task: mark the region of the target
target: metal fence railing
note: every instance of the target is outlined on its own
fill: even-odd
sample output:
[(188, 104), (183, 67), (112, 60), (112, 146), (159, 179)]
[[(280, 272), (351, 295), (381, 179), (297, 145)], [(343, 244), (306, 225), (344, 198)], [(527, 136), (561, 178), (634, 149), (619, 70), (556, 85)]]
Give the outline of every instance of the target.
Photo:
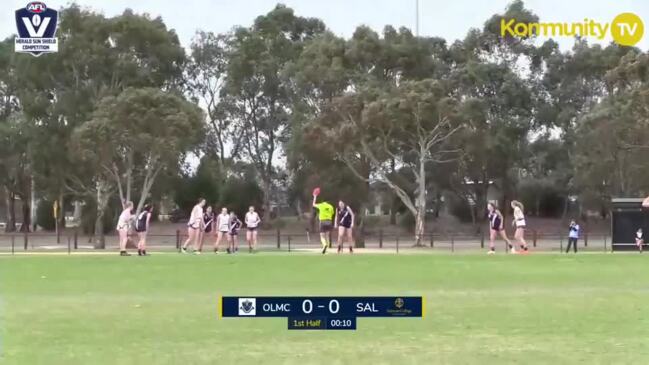
[[(418, 245), (412, 233), (385, 232), (379, 229), (378, 231), (355, 231), (356, 248), (361, 247), (375, 251), (386, 252), (396, 252), (415, 249), (454, 252), (468, 252), (489, 248), (489, 237), (485, 231), (474, 234), (449, 233), (428, 233), (424, 235)], [(51, 251), (61, 252), (90, 251), (98, 250), (94, 237), (75, 231), (67, 231), (60, 234), (36, 232), (20, 232), (0, 234), (0, 253), (13, 253), (24, 251), (46, 252)], [(321, 248), (319, 233), (274, 230), (276, 231), (258, 231), (258, 249), (264, 251), (296, 251)], [(567, 246), (567, 235), (562, 232), (539, 231), (530, 229), (526, 233), (526, 240), (531, 250), (538, 251), (564, 251)], [(148, 234), (147, 245), (149, 251), (173, 251), (178, 250), (187, 237), (186, 232), (178, 230), (173, 234)], [(591, 234), (586, 231), (579, 240), (579, 250), (594, 251), (611, 251), (610, 235), (605, 233)], [(104, 250), (114, 250), (118, 249), (118, 237), (114, 234), (104, 236)], [(211, 251), (216, 239), (214, 235), (205, 236), (204, 251)], [(239, 247), (246, 249), (245, 229), (239, 235)], [(506, 243), (499, 237), (495, 243), (498, 251), (506, 250)], [(337, 233), (331, 232), (330, 239), (335, 247)], [(132, 243), (136, 243), (138, 239), (136, 235), (132, 235), (130, 239)], [(220, 249), (224, 249), (226, 244), (223, 242)]]

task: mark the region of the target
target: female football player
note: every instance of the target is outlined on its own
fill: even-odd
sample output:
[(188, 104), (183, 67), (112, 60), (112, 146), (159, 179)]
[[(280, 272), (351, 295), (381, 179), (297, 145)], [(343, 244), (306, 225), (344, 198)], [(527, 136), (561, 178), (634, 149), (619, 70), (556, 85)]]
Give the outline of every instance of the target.
[(338, 227), (337, 248), (337, 252), (340, 253), (343, 248), (345, 240), (347, 240), (349, 247), (349, 252), (353, 254), (353, 236), (352, 232), (354, 223), (354, 214), (351, 208), (347, 205), (341, 200), (339, 200), (335, 215), (334, 224), (334, 228)]
[(135, 229), (138, 234), (139, 238), (138, 247), (138, 256), (149, 256), (146, 252), (146, 246), (147, 232), (149, 231), (150, 221), (152, 213), (152, 207), (150, 204), (146, 204), (143, 208), (142, 212), (137, 216), (135, 224)]
[(191, 242), (193, 245), (195, 254), (200, 254), (200, 251), (198, 251), (198, 244), (199, 234), (203, 224), (203, 208), (205, 205), (206, 201), (204, 198), (200, 198), (198, 203), (194, 206), (191, 213), (190, 218), (187, 224), (188, 230), (188, 238), (184, 243), (181, 249), (181, 253), (187, 253), (186, 248)]
[(506, 232), (504, 228), (504, 220), (502, 215), (493, 202), (489, 202), (487, 206), (490, 231), (490, 240), (489, 244), (490, 248), (488, 252), (490, 254), (495, 254), (495, 240), (498, 235), (506, 242), (509, 248), (513, 247), (512, 246), (511, 242), (508, 238)]
[[(525, 230), (526, 224), (524, 213), (524, 208), (523, 204), (516, 200), (511, 201), (511, 207), (513, 208), (514, 216), (513, 225), (515, 228), (515, 234), (514, 238), (519, 244), (524, 253), (528, 251), (528, 247), (524, 237)], [(512, 253), (516, 252), (514, 247), (510, 245)]]
[(128, 239), (128, 233), (133, 216), (132, 214), (133, 202), (129, 201), (125, 203), (124, 208), (118, 219), (118, 223), (116, 228), (118, 232), (119, 236), (119, 242), (120, 256), (131, 256), (126, 252), (126, 247)]

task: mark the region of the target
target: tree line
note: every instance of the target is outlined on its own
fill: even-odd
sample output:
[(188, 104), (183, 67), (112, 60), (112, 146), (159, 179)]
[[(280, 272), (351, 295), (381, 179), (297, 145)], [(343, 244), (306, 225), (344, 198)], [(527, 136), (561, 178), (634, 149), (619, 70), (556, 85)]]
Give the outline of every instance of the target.
[[(8, 209), (6, 230), (16, 229), (15, 199), (23, 202), (23, 229), (30, 229), (29, 204), (31, 193), (62, 206), (72, 201), (85, 201), (84, 215), (99, 241), (110, 224), (112, 205), (132, 199), (139, 210), (146, 201), (171, 195), (184, 207), (200, 195), (208, 194), (215, 203), (246, 205), (245, 199), (261, 205), (267, 220), (271, 204), (283, 190), (297, 213), (310, 208), (309, 197), (312, 187), (321, 185), (324, 199), (343, 199), (358, 210), (360, 227), (371, 195), (380, 190), (393, 209), (414, 217), (415, 237), (422, 239), (428, 210), (445, 194), (453, 197), (475, 223), (481, 222), (490, 184), (496, 184), (503, 194), (502, 204), (516, 197), (525, 202), (529, 212), (541, 215), (546, 210), (565, 215), (570, 198), (589, 209), (605, 210), (612, 196), (639, 196), (649, 191), (648, 169), (644, 167), (649, 156), (649, 55), (636, 48), (611, 44), (603, 46), (575, 38), (572, 49), (563, 52), (552, 38), (542, 43), (534, 37), (501, 36), (501, 18), (537, 23), (539, 18), (519, 0), (468, 31), (465, 38), (451, 43), (443, 38), (416, 36), (408, 29), (386, 26), (381, 33), (360, 25), (349, 39), (335, 35), (320, 19), (301, 17), (283, 4), (256, 18), (251, 26), (240, 26), (221, 34), (198, 30), (188, 50), (182, 47), (175, 32), (160, 19), (128, 10), (111, 18), (73, 4), (60, 10), (59, 52), (36, 58), (13, 52), (13, 36), (0, 43), (0, 180)], [(196, 172), (188, 169), (188, 156), (201, 161)]]

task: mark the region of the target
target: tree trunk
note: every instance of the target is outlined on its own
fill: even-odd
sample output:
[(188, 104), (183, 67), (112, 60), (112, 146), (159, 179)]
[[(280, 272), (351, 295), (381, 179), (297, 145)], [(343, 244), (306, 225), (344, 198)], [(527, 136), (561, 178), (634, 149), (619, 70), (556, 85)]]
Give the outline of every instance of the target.
[(65, 212), (64, 201), (63, 192), (59, 193), (58, 202), (59, 208), (60, 210), (58, 218), (59, 222), (59, 229), (64, 229), (66, 224), (65, 217)]
[(95, 222), (94, 237), (94, 249), (105, 249), (105, 244), (104, 229), (103, 218), (105, 213), (103, 209), (98, 208)]
[(423, 237), (425, 230), (425, 206), (418, 206), (417, 209), (416, 219), (415, 234), (415, 246), (419, 247), (422, 246)]
[(298, 221), (301, 221), (303, 217), (302, 218), (303, 213), (301, 205), (301, 201), (300, 199), (296, 199), (296, 209), (297, 213)]
[(397, 224), (396, 217), (398, 198), (392, 194), (391, 193), (392, 196), (390, 210), (389, 224), (391, 225), (395, 225)]
[[(390, 210), (390, 217), (389, 221), (390, 225), (395, 225), (397, 224), (396, 220), (397, 202), (397, 198), (395, 194), (391, 194), (392, 196)], [(394, 158), (392, 158), (391, 161), (391, 172), (393, 176), (396, 172), (396, 163)]]
[(105, 182), (99, 181), (97, 183), (97, 189), (96, 201), (97, 209), (96, 216), (94, 233), (95, 243), (94, 247), (97, 249), (105, 249), (105, 245), (104, 228), (103, 220), (108, 202), (108, 196)]
[(359, 208), (357, 215), (357, 221), (355, 225), (355, 229), (356, 233), (354, 239), (356, 248), (365, 248), (365, 241), (364, 230), (366, 206), (364, 202)]
[(6, 216), (6, 221), (5, 232), (16, 232), (15, 205), (15, 196), (9, 189), (5, 187), (6, 209), (7, 209)]
[(564, 207), (562, 215), (562, 220), (565, 220), (568, 213), (569, 203), (569, 195), (566, 195), (566, 196), (564, 200)]
[(263, 183), (264, 187), (263, 190), (264, 196), (264, 200), (262, 208), (263, 208), (263, 214), (262, 219), (265, 223), (270, 221), (270, 211), (271, 189), (271, 182), (269, 181), (264, 181)]
[(415, 246), (422, 246), (423, 237), (425, 232), (425, 220), (426, 198), (426, 183), (425, 160), (426, 152), (422, 147), (419, 158), (418, 188), (416, 202), (416, 215), (415, 219), (416, 223), (415, 228)]
[(439, 218), (440, 210), (441, 212), (442, 203), (441, 201), (442, 195), (439, 191), (436, 191), (436, 198), (434, 212), (434, 216), (436, 219)]
[(22, 202), (22, 208), (23, 222), (20, 229), (20, 232), (29, 232), (32, 230), (30, 229), (31, 223), (31, 212), (30, 208), (29, 199), (30, 198), (26, 197), (25, 198)]
[(473, 227), (475, 228), (477, 227), (476, 210), (477, 205), (478, 204), (474, 205), (469, 204), (469, 206), (471, 217)]

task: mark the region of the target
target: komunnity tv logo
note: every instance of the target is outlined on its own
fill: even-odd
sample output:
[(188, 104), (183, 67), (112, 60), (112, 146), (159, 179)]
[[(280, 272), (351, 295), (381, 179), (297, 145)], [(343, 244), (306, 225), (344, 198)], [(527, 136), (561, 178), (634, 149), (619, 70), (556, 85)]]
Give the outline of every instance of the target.
[(29, 2), (26, 7), (16, 10), (15, 17), (18, 35), (15, 39), (15, 52), (28, 53), (38, 56), (44, 53), (58, 52), (58, 43), (55, 37), (58, 19), (58, 11), (48, 8), (44, 2)]
[(600, 22), (590, 19), (585, 19), (581, 22), (520, 22), (513, 18), (501, 18), (501, 36), (517, 36), (522, 37), (543, 36), (547, 37), (556, 36), (568, 36), (572, 37), (577, 36), (584, 38), (591, 37), (602, 41), (610, 31), (613, 41), (624, 46), (633, 46), (639, 42), (643, 37), (644, 31), (644, 25), (642, 19), (634, 13), (620, 13), (610, 22)]

